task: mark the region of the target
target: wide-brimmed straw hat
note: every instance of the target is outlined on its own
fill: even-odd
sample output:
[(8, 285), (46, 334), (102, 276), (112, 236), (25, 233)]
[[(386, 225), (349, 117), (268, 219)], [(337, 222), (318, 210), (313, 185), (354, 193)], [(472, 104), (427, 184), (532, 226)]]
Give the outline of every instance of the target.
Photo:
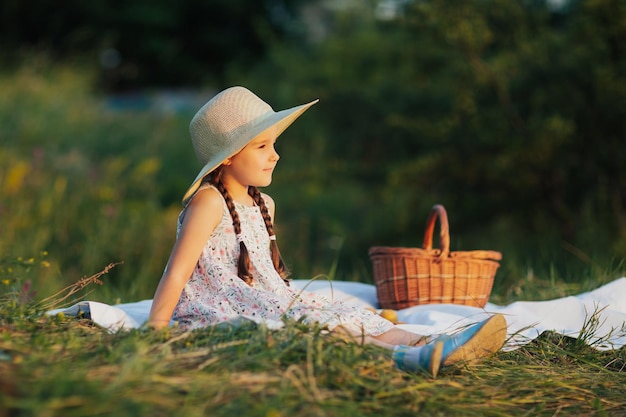
[(203, 178), (218, 167), (227, 159), (235, 155), (258, 136), (270, 129), (274, 129), (276, 136), (280, 135), (289, 125), (311, 106), (320, 100), (315, 100), (308, 103), (288, 109), (276, 112), (265, 102), (253, 93), (244, 87), (237, 86), (226, 89), (215, 96), (200, 109), (193, 118), (190, 124), (190, 135), (195, 152), (203, 167), (183, 197), (184, 204), (190, 199), (197, 190)]

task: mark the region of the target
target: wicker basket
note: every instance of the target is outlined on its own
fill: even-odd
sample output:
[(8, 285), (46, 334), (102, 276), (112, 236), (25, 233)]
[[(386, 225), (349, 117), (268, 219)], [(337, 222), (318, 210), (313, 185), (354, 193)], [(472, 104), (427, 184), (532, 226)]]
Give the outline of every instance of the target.
[[(443, 206), (434, 205), (427, 219), (423, 245), (423, 249), (415, 248), (387, 247), (376, 246), (370, 248), (369, 255), (373, 265), (374, 278), (380, 305), (386, 309), (401, 309), (416, 305), (439, 303), (448, 303), (484, 307), (490, 295), (495, 275), (502, 257), (501, 253), (493, 251), (476, 251), (450, 252), (449, 247), (450, 241), (447, 214)], [(432, 240), (437, 216), (440, 223), (440, 249), (432, 249)]]

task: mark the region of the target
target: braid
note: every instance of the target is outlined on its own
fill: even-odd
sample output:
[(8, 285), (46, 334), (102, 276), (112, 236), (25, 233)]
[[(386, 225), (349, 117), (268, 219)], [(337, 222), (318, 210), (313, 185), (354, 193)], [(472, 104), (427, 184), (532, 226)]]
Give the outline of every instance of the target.
[[(221, 181), (221, 169), (219, 169), (210, 175), (209, 181), (217, 188), (222, 195), (224, 199), (232, 219), (232, 222), (235, 234), (239, 237), (241, 234), (241, 223), (232, 198)], [(237, 275), (245, 282), (250, 286), (253, 278), (250, 272), (251, 268), (251, 262), (247, 248), (242, 240), (239, 240), (240, 251), (237, 268)]]
[[(249, 186), (248, 192), (260, 209), (267, 230), (270, 237), (275, 235), (271, 216), (263, 198), (257, 187), (253, 186)], [(275, 239), (270, 239), (270, 248), (272, 261), (276, 270), (289, 287), (289, 281), (288, 279), (289, 273), (288, 269), (282, 259), (277, 243)]]

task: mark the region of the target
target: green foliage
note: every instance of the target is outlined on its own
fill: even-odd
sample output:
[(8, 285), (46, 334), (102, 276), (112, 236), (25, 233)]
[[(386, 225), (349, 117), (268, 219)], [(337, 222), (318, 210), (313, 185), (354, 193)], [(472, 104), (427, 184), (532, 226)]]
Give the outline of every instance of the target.
[[(256, 66), (244, 65), (234, 58), (223, 75), (223, 84), (245, 84), (279, 110), (318, 97), (322, 100), (284, 133), (277, 143), (282, 158), (269, 193), (275, 197), (281, 249), (295, 278), (308, 278), (332, 270), (333, 278), (372, 282), (368, 248), (375, 245), (421, 246), (425, 218), (432, 204), (443, 203), (449, 214), (452, 250), (490, 249), (503, 252), (504, 258), (495, 283), (495, 296), (515, 298), (519, 288), (557, 278), (579, 288), (623, 275), (625, 246), (624, 143), (625, 62), (622, 42), (625, 14), (621, 3), (604, 0), (576, 3), (555, 11), (538, 2), (480, 1), (457, 3), (438, 1), (408, 3), (404, 14), (394, 20), (378, 20), (372, 1), (338, 11), (327, 20), (328, 35), (305, 43), (305, 37), (283, 38), (267, 36), (268, 53)], [(44, 294), (113, 263), (125, 262), (110, 273), (105, 299), (150, 298), (173, 243), (180, 196), (198, 170), (186, 131), (191, 112), (175, 114), (132, 110), (116, 111), (105, 105), (108, 98), (93, 93), (99, 70), (78, 60), (60, 64), (36, 54), (14, 70), (6, 69), (0, 75), (0, 250), (5, 257), (48, 251), (51, 269)], [(137, 11), (134, 18), (159, 22), (176, 17)], [(242, 3), (223, 4), (236, 12)], [(212, 91), (222, 87), (217, 83), (206, 87)]]
[[(98, 271), (110, 262), (125, 262), (124, 266), (111, 273), (112, 291), (121, 290), (119, 296), (124, 299), (150, 296), (165, 264), (174, 239), (176, 218), (179, 206), (164, 206), (161, 202), (172, 189), (180, 190), (195, 173), (185, 164), (170, 164), (163, 168), (170, 158), (180, 155), (179, 139), (186, 123), (173, 116), (116, 113), (104, 107), (101, 100), (89, 93), (89, 78), (76, 71), (65, 68), (52, 69), (42, 64), (24, 69), (13, 75), (3, 75), (0, 81), (4, 93), (0, 100), (1, 115), (0, 135), (3, 151), (0, 155), (0, 231), (0, 252), (5, 256), (16, 256), (48, 251), (50, 262), (62, 273), (65, 284), (76, 281), (86, 273)], [(58, 288), (58, 282), (48, 279), (44, 294)], [(194, 158), (187, 153), (184, 158)]]
[[(297, 176), (291, 171), (284, 180), (278, 172), (276, 186), (317, 190), (313, 196), (300, 198), (301, 209), (312, 224), (322, 225), (317, 234), (326, 236), (334, 234), (331, 227), (323, 227), (330, 217), (343, 226), (344, 258), (349, 270), (363, 263), (368, 246), (379, 244), (419, 246), (425, 217), (433, 203), (444, 203), (450, 214), (453, 250), (496, 249), (504, 252), (505, 263), (518, 270), (527, 263), (539, 262), (546, 255), (561, 268), (570, 265), (585, 267), (569, 248), (603, 262), (623, 259), (626, 236), (626, 179), (621, 165), (626, 151), (624, 143), (626, 86), (626, 56), (623, 44), (626, 10), (622, 3), (609, 0), (570, 3), (567, 9), (552, 10), (544, 2), (470, 1), (461, 3), (434, 1), (409, 3), (403, 17), (388, 22), (375, 19), (373, 14), (354, 14), (349, 10), (335, 19), (328, 36), (319, 43), (298, 49), (279, 43), (256, 75), (247, 73), (246, 82), (261, 91), (271, 102), (290, 103), (319, 97), (322, 101), (281, 139), (285, 157), (301, 159)], [(339, 201), (328, 201), (322, 196), (345, 196)], [(269, 73), (279, 74), (268, 84)]]
[[(26, 317), (33, 312), (34, 299), (38, 296), (37, 290), (33, 285), (33, 278), (41, 278), (50, 267), (50, 263), (46, 260), (47, 252), (42, 252), (38, 258), (31, 257), (26, 259), (22, 257), (10, 258), (0, 258), (0, 301), (4, 306), (5, 311), (0, 316), (0, 326), (7, 324), (12, 322), (20, 317)], [(35, 279), (35, 281), (40, 281), (40, 279)]]

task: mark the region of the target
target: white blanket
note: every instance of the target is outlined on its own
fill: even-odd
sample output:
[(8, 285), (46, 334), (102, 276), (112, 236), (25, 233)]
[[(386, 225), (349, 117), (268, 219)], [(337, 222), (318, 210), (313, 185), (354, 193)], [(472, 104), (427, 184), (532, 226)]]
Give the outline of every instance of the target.
[[(592, 291), (574, 296), (539, 302), (522, 301), (503, 306), (488, 303), (483, 309), (467, 306), (447, 304), (432, 304), (412, 307), (398, 311), (399, 326), (423, 335), (433, 335), (452, 332), (461, 327), (478, 321), (493, 313), (503, 313), (507, 319), (509, 339), (504, 349), (511, 350), (531, 341), (545, 331), (550, 330), (572, 337), (579, 337), (598, 350), (618, 349), (626, 344), (626, 276)], [(67, 315), (78, 315), (80, 311), (88, 313), (94, 322), (113, 331), (139, 327), (147, 321), (152, 299), (114, 306), (92, 301), (84, 301), (65, 309), (51, 311), (47, 314), (55, 314), (62, 312)], [(362, 283), (339, 281), (317, 281), (295, 280), (291, 284), (297, 288), (322, 294), (331, 299), (340, 300), (353, 305), (379, 309), (375, 286)], [(281, 322), (270, 322), (267, 327), (279, 329)]]

